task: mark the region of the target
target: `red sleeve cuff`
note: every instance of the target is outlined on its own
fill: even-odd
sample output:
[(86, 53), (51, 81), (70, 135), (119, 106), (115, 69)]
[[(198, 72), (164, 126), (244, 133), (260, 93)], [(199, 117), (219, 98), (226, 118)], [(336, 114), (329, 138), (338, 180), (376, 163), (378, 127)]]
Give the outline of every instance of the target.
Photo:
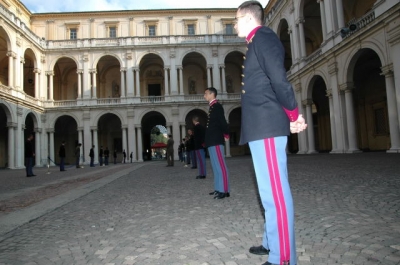
[(299, 112), (297, 107), (293, 110), (288, 110), (284, 108), (283, 108), (290, 121), (291, 122), (292, 122), (296, 121), (299, 115)]
[(229, 139), (230, 135), (228, 134), (224, 134), (224, 138), (227, 139)]

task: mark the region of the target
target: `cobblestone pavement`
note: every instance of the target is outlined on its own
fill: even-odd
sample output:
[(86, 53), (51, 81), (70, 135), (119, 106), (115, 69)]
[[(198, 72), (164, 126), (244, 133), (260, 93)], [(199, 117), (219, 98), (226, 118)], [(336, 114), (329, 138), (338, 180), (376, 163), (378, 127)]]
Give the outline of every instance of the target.
[[(16, 229), (0, 234), (0, 264), (20, 265), (72, 264), (115, 265), (120, 264), (217, 265), (221, 264), (232, 265), (262, 264), (267, 257), (248, 254), (248, 247), (261, 244), (263, 221), (262, 207), (259, 205), (251, 157), (236, 157), (227, 159), (231, 182), (231, 197), (214, 201), (208, 194), (213, 188), (212, 173), (204, 180), (195, 179), (197, 171), (186, 167), (175, 161), (175, 167), (165, 167), (166, 162), (146, 162), (109, 170), (106, 176), (19, 210), (3, 214), (0, 218), (0, 226), (5, 219), (21, 213), (31, 214), (50, 201), (62, 200), (57, 206), (34, 218), (28, 219)], [(387, 265), (400, 264), (400, 154), (364, 153), (361, 154), (341, 155), (320, 154), (316, 155), (289, 155), (289, 171), (296, 212), (296, 231), (298, 264), (305, 265), (346, 264)], [(9, 195), (0, 198), (10, 200), (21, 193), (17, 187), (13, 188), (2, 187), (1, 192)], [(85, 173), (89, 175), (104, 170), (99, 168)], [(0, 171), (0, 179), (4, 184), (2, 175), (10, 171)], [(208, 173), (212, 172), (208, 162)], [(70, 178), (74, 175), (71, 169)], [(77, 190), (83, 193), (77, 195)]]

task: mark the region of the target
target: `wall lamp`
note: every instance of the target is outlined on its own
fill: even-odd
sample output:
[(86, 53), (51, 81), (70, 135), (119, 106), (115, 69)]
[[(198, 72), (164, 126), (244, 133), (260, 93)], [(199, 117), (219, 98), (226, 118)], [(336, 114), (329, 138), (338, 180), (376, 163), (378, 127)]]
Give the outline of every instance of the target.
[(345, 27), (341, 29), (340, 33), (342, 38), (346, 37), (347, 35), (356, 30), (357, 30), (357, 25), (355, 24), (351, 24), (347, 27)]

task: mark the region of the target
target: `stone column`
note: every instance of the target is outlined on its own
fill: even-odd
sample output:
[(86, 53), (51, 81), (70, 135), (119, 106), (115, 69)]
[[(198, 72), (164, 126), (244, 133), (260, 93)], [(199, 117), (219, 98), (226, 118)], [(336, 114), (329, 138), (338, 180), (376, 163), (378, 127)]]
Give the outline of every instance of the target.
[(338, 28), (340, 29), (344, 27), (345, 26), (344, 13), (343, 5), (342, 1), (336, 1), (337, 16), (337, 20)]
[(170, 70), (171, 68), (170, 75), (170, 85), (171, 95), (178, 95), (178, 78), (177, 73), (178, 75), (176, 64), (175, 56), (175, 52), (174, 50), (170, 50)]
[(326, 18), (324, 2), (323, 0), (317, 0), (317, 4), (318, 2), (320, 5), (321, 20), (322, 26), (323, 40), (326, 40), (327, 29), (326, 28)]
[(187, 133), (186, 132), (186, 124), (184, 123), (180, 123), (181, 135), (181, 139), (178, 141), (181, 142), (184, 137), (185, 137)]
[(143, 162), (143, 148), (142, 137), (141, 126), (140, 124), (136, 124), (135, 126), (137, 129), (137, 136), (138, 142), (137, 140), (138, 150), (138, 160), (139, 162)]
[(19, 79), (19, 86), (18, 86), (21, 91), (25, 90), (24, 89), (24, 65), (25, 61), (24, 57), (20, 57), (20, 62)]
[(15, 151), (16, 157), (15, 164), (17, 168), (21, 168), (24, 167), (24, 149), (25, 145), (24, 132), (25, 126), (23, 123), (22, 117), (23, 113), (23, 109), (21, 107), (17, 107), (17, 125), (15, 133)]
[(169, 77), (168, 72), (169, 68), (167, 67), (165, 67), (164, 70), (164, 95), (167, 96), (169, 95), (169, 90), (168, 75)]
[(335, 24), (335, 20), (334, 11), (333, 13), (334, 8), (331, 6), (334, 4), (333, 1), (329, 0), (326, 1), (328, 2), (324, 3), (326, 19), (325, 18), (326, 26), (326, 37), (327, 39), (334, 36), (334, 32), (336, 27)]
[(89, 68), (89, 59), (87, 54), (86, 54), (82, 56), (83, 66), (83, 98), (85, 99), (89, 99), (91, 96), (91, 88), (90, 81), (89, 77), (90, 77), (88, 66)]
[(97, 98), (97, 73), (96, 69), (92, 69), (91, 71), (92, 77), (92, 98), (95, 99)]
[(306, 52), (305, 41), (304, 24), (304, 19), (300, 17), (296, 23), (298, 26), (299, 31), (299, 35), (300, 53), (300, 59), (302, 59), (307, 56)]
[(127, 158), (129, 158), (129, 153), (128, 153), (129, 151), (127, 147), (127, 126), (125, 125), (123, 125), (121, 129), (122, 129), (122, 147), (125, 151), (127, 155)]
[(82, 77), (83, 70), (77, 70), (78, 80), (78, 84), (77, 99), (81, 99), (82, 97), (82, 80), (81, 75)]
[(353, 84), (351, 83), (345, 83), (340, 86), (340, 90), (345, 92), (345, 97), (346, 112), (347, 130), (347, 137), (349, 145), (347, 152), (348, 153), (360, 152), (360, 151), (357, 146), (357, 137), (355, 123), (356, 125), (356, 120), (354, 110), (354, 104), (352, 92), (353, 88)]
[(97, 164), (98, 162), (99, 157), (98, 156), (98, 150), (99, 146), (98, 137), (98, 131), (97, 126), (95, 126), (91, 127), (91, 128), (93, 135), (93, 140), (92, 145), (95, 145), (94, 152), (94, 163)]
[[(230, 139), (227, 141), (225, 141), (225, 157), (231, 157), (230, 148)], [(229, 121), (226, 122), (229, 124)]]
[(135, 69), (136, 77), (136, 96), (139, 97), (141, 96), (140, 79), (140, 69), (138, 68)]
[(13, 66), (14, 66), (14, 75), (13, 79), (14, 85), (14, 87), (17, 91), (20, 87), (20, 82), (19, 78), (20, 74), (20, 63), (18, 61), (18, 56), (19, 55), (15, 54)]
[(128, 123), (128, 145), (129, 155), (131, 151), (132, 153), (133, 151), (132, 158), (133, 162), (135, 162), (137, 161), (137, 157), (135, 145), (136, 141), (136, 135), (134, 121), (134, 117), (135, 115), (133, 107), (132, 109), (128, 109), (127, 113)]
[(41, 153), (41, 141), (40, 141), (42, 129), (38, 128), (37, 128), (34, 130), (35, 134), (35, 165), (37, 166), (41, 166), (41, 161), (40, 161), (42, 156)]
[(207, 87), (211, 87), (212, 85), (211, 74), (212, 66), (207, 66)]
[[(303, 132), (298, 134), (298, 147), (299, 149), (298, 154), (307, 154), (307, 134), (309, 127)], [(294, 85), (296, 101), (299, 109), (299, 113), (304, 113), (304, 109), (302, 104), (301, 89), (301, 84), (299, 80), (298, 79)], [(306, 118), (306, 114), (303, 116), (306, 121), (306, 123), (308, 123), (307, 116)]]
[(84, 110), (83, 113), (83, 130), (82, 155), (84, 164), (89, 164), (86, 159), (89, 157), (89, 152), (91, 147), (92, 139), (91, 131), (90, 126), (90, 111), (88, 110)]
[(54, 160), (55, 162), (55, 156), (54, 158), (55, 153), (54, 138), (54, 129), (48, 129), (50, 145), (49, 149), (50, 165), (53, 166), (55, 165)]
[(179, 160), (178, 147), (180, 143), (180, 135), (179, 116), (179, 106), (177, 105), (173, 106), (172, 106), (171, 112), (172, 116), (172, 127), (170, 131), (173, 137), (174, 141), (174, 160)]
[(227, 93), (226, 82), (226, 78), (225, 74), (226, 76), (225, 69), (225, 65), (221, 65), (218, 67), (220, 67), (222, 74), (222, 81), (221, 94)]
[(334, 114), (334, 122), (335, 126), (334, 126), (336, 138), (335, 137), (336, 142), (337, 150), (333, 150), (332, 152), (334, 151), (338, 153), (344, 153), (345, 147), (343, 127), (343, 121), (341, 113), (342, 113), (340, 102), (339, 93), (339, 88), (337, 78), (337, 74), (338, 70), (336, 62), (330, 62), (328, 66), (328, 71), (331, 76), (330, 77), (331, 82), (332, 95)]
[(35, 98), (40, 99), (40, 89), (39, 91), (40, 83), (40, 77), (39, 77), (41, 72), (40, 69), (36, 68), (33, 71), (35, 75), (34, 91)]
[(9, 122), (7, 123), (8, 131), (8, 168), (12, 169), (15, 168), (15, 152), (14, 154), (15, 146), (15, 142), (14, 138), (15, 134), (15, 130), (17, 126), (15, 123)]
[(127, 78), (127, 96), (130, 97), (134, 97), (135, 95), (136, 86), (135, 83), (135, 68), (131, 68), (131, 72), (128, 71)]
[(15, 71), (13, 62), (16, 56), (16, 54), (14, 52), (10, 51), (6, 53), (9, 58), (8, 75), (8, 86), (12, 88), (14, 87), (14, 75)]
[(125, 75), (126, 69), (125, 67), (121, 67), (120, 72), (122, 73), (120, 74), (121, 80), (121, 98), (122, 98), (126, 97), (125, 88)]
[(399, 102), (396, 102), (396, 94), (395, 89), (393, 69), (393, 64), (381, 67), (382, 71), (381, 75), (385, 75), (386, 89), (387, 97), (389, 126), (391, 145), (390, 149), (386, 152), (391, 153), (400, 153), (400, 133), (399, 120), (397, 116), (397, 110), (399, 106), (400, 108)]
[(180, 93), (179, 93), (180, 95), (184, 95), (183, 79), (183, 69), (180, 65), (177, 69), (178, 69), (179, 77), (179, 89)]
[(306, 153), (310, 154), (317, 153), (317, 151), (315, 149), (315, 145), (314, 128), (312, 116), (312, 107), (313, 103), (312, 99), (307, 99), (302, 102), (302, 103), (306, 108), (307, 126), (308, 146), (308, 152)]
[(47, 86), (49, 90), (48, 96), (48, 100), (52, 101), (54, 100), (53, 97), (53, 78), (54, 74), (53, 71), (48, 71), (47, 70), (46, 75), (49, 76), (48, 81), (48, 86)]
[(288, 31), (289, 37), (290, 35), (290, 40), (292, 56), (292, 64), (295, 64), (297, 56), (295, 47), (294, 42), (295, 40), (292, 28), (293, 27), (289, 26)]
[(329, 99), (330, 120), (331, 135), (332, 145), (332, 152), (336, 152), (337, 148), (336, 132), (335, 127), (335, 119), (333, 102), (332, 93), (332, 89), (327, 89), (326, 92), (327, 93), (326, 95)]
[(216, 50), (213, 49), (212, 53), (213, 57), (213, 65), (212, 69), (213, 73), (212, 78), (213, 76), (213, 85), (216, 89), (217, 91), (221, 91), (221, 87), (220, 72), (218, 61), (218, 50), (214, 49)]

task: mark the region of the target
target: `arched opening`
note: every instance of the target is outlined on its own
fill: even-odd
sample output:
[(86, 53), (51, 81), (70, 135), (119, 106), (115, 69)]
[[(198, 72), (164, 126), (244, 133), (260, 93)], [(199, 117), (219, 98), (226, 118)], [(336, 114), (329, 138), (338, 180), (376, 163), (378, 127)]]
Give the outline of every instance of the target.
[(121, 66), (119, 61), (115, 57), (108, 55), (102, 57), (99, 61), (97, 65), (97, 75), (98, 80), (96, 81), (97, 87), (96, 94), (98, 98), (120, 98), (122, 94), (126, 95), (125, 91), (121, 91)]
[(7, 168), (8, 166), (8, 134), (7, 121), (8, 123), (7, 115), (4, 109), (0, 103), (0, 168)]
[(375, 0), (345, 0), (347, 1), (342, 0), (345, 23), (346, 24), (350, 24), (357, 21), (358, 19), (362, 17), (367, 13), (372, 10), (373, 6), (377, 1)]
[(164, 80), (170, 78), (164, 76), (164, 65), (163, 61), (161, 57), (155, 54), (146, 54), (142, 59), (140, 63), (140, 75), (141, 75), (140, 79), (141, 95), (145, 96), (156, 97), (164, 96), (165, 94)]
[(159, 125), (155, 125), (151, 130), (150, 134), (151, 154), (151, 159), (154, 160), (161, 160), (166, 159), (166, 149), (168, 138), (168, 131), (165, 126)]
[(330, 117), (329, 99), (326, 95), (327, 88), (325, 82), (321, 76), (315, 76), (311, 83), (312, 83), (312, 99), (313, 103), (312, 108), (312, 115), (313, 123), (314, 127), (309, 129), (313, 129), (314, 133), (315, 141), (315, 147), (318, 152), (328, 152), (332, 150), (331, 128)]
[[(207, 81), (206, 62), (205, 58), (201, 54), (194, 52), (186, 54), (182, 61), (183, 71), (183, 91), (185, 95), (192, 94), (203, 94), (206, 87), (207, 89)], [(213, 80), (211, 72), (210, 79)]]
[(65, 149), (66, 151), (65, 164), (70, 164), (71, 165), (75, 163), (75, 149), (78, 143), (78, 136), (77, 123), (75, 119), (67, 115), (63, 115), (58, 118), (55, 123), (54, 130), (54, 144), (55, 162), (59, 165), (60, 159), (58, 153), (60, 147), (63, 141), (65, 141)]
[(101, 116), (98, 122), (97, 131), (98, 143), (93, 143), (98, 151), (102, 146), (104, 150), (108, 149), (110, 152), (110, 156), (114, 156), (114, 152), (116, 152), (117, 157), (115, 162), (123, 160), (123, 154), (124, 150), (123, 141), (122, 127), (122, 123), (120, 119), (116, 114), (108, 113)]
[(371, 49), (362, 49), (353, 57), (349, 72), (350, 77), (349, 80), (353, 80), (354, 84), (353, 98), (354, 102), (357, 127), (358, 143), (359, 149), (366, 151), (382, 151), (390, 148), (390, 140), (388, 114), (386, 92), (385, 78), (381, 74), (381, 62), (376, 52)]
[(322, 25), (321, 21), (320, 6), (315, 0), (304, 0), (303, 10), (304, 26), (305, 41), (306, 49), (306, 56), (310, 55), (315, 51), (320, 48), (320, 46), (323, 41)]
[(35, 56), (32, 50), (28, 48), (25, 52), (24, 58), (23, 73), (23, 91), (28, 95), (32, 97), (35, 97), (35, 84), (37, 80), (36, 80), (34, 71), (35, 67)]
[(225, 66), (225, 82), (226, 92), (229, 93), (240, 93), (241, 91), (241, 81), (242, 67), (244, 59), (243, 60), (244, 55), (238, 51), (234, 51), (229, 53), (226, 57), (224, 62)]
[(283, 46), (285, 51), (285, 55), (284, 64), (286, 71), (289, 71), (292, 65), (292, 59), (291, 42), (289, 33), (289, 29), (287, 21), (284, 19), (282, 19), (280, 23), (279, 30), (279, 32), (278, 32), (280, 40)]
[(142, 143), (138, 143), (138, 144), (142, 144), (143, 148), (143, 160), (151, 160), (152, 156), (152, 142), (151, 138), (153, 128), (155, 127), (159, 128), (161, 126), (167, 128), (168, 133), (169, 132), (168, 128), (166, 126), (166, 121), (164, 116), (160, 113), (155, 111), (150, 111), (152, 112), (146, 113), (142, 119)]
[(76, 100), (79, 94), (78, 89), (78, 84), (77, 67), (75, 61), (69, 58), (64, 57), (57, 60), (57, 62), (54, 67), (53, 88), (53, 99), (58, 101), (63, 100)]
[(1, 26), (0, 28), (0, 85), (9, 86), (10, 86), (8, 73), (9, 75), (9, 56), (8, 52), (10, 49), (8, 46), (9, 41), (9, 37), (5, 31)]
[(241, 108), (239, 107), (231, 111), (228, 118), (229, 126), (230, 138), (229, 142), (231, 147), (230, 151), (232, 156), (236, 156), (241, 155), (250, 154), (250, 149), (249, 151), (248, 145), (239, 145), (241, 134), (241, 123), (242, 115)]
[[(198, 116), (199, 118), (199, 123), (205, 127), (207, 122), (208, 117), (206, 113), (202, 110), (198, 109), (193, 109), (195, 110), (192, 110), (187, 114), (185, 119), (186, 131), (186, 133), (188, 129), (192, 129), (194, 126), (192, 120), (194, 116)], [(187, 135), (182, 135), (185, 136)]]

